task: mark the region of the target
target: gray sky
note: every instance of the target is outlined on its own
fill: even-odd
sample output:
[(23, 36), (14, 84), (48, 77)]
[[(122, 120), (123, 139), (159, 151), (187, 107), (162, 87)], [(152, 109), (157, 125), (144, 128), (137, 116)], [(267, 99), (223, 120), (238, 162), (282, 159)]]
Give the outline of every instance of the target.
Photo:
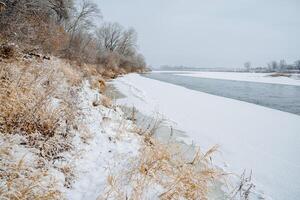
[(288, 62), (292, 62), (300, 58), (300, 0), (94, 0), (98, 3), (104, 17), (104, 21), (118, 22), (127, 27), (134, 27), (137, 31), (139, 35), (139, 48), (146, 58), (147, 63), (155, 67), (166, 64), (173, 65), (181, 65), (203, 67), (242, 67), (244, 62), (251, 61), (254, 66), (263, 65), (272, 60), (277, 60), (284, 59)]

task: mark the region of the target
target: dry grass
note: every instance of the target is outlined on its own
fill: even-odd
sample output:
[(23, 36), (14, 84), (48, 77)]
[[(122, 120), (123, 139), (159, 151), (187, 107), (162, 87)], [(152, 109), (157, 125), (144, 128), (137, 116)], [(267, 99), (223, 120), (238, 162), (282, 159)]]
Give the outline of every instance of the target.
[(68, 188), (72, 188), (72, 186), (75, 180), (75, 177), (74, 166), (68, 163), (63, 165), (59, 167), (58, 166), (58, 170), (62, 172), (63, 173), (65, 178), (64, 183), (64, 187)]
[(0, 125), (2, 133), (11, 133), (22, 132), (28, 134), (38, 132), (48, 136), (53, 135), (58, 126), (58, 120), (60, 112), (59, 108), (53, 108), (49, 105), (56, 87), (52, 83), (51, 72), (44, 77), (41, 76), (40, 71), (35, 71), (35, 69), (25, 69), (21, 71), (13, 65), (1, 67), (0, 82), (1, 80), (0, 89), (1, 106), (0, 109)]
[(103, 107), (111, 108), (113, 104), (112, 105), (112, 101), (109, 97), (103, 96), (101, 98), (101, 105), (105, 106)]
[(94, 136), (91, 132), (87, 131), (89, 130), (83, 126), (81, 129), (86, 131), (80, 133), (80, 139), (81, 139), (83, 143), (88, 144), (93, 140)]
[[(147, 120), (148, 125), (138, 122), (133, 129), (142, 138), (142, 142), (139, 156), (133, 158), (129, 167), (123, 172), (112, 173), (108, 176), (106, 189), (103, 195), (98, 199), (130, 199), (135, 200), (156, 198), (165, 200), (174, 199), (207, 199), (210, 188), (217, 182), (222, 182), (225, 176), (224, 172), (216, 168), (212, 162), (212, 156), (217, 150), (217, 146), (215, 146), (203, 154), (199, 149), (195, 148), (187, 154), (186, 147), (176, 141), (172, 140), (166, 143), (161, 142), (154, 137), (154, 133), (163, 125), (164, 120), (156, 116), (153, 120)], [(132, 112), (128, 113), (128, 119), (135, 120), (135, 110), (133, 107)]]
[(104, 78), (108, 79), (112, 79), (117, 78), (118, 74), (118, 73), (113, 70), (108, 68), (109, 69), (105, 69), (101, 74)]
[(289, 77), (287, 78), (291, 77), (291, 74), (285, 73), (275, 73), (268, 75), (271, 77)]
[(103, 94), (105, 92), (106, 88), (106, 83), (104, 79), (100, 76), (93, 78), (92, 79), (90, 82), (91, 88), (96, 90), (100, 92), (99, 93)]
[[(83, 65), (83, 71), (79, 72), (70, 65), (39, 60), (35, 61), (30, 60), (17, 63), (1, 63), (0, 70), (0, 138), (8, 138), (13, 135), (21, 135), (24, 139), (22, 146), (33, 151), (38, 161), (35, 166), (29, 164), (27, 157), (19, 159), (13, 157), (12, 149), (7, 146), (0, 144), (0, 197), (4, 199), (61, 199), (61, 194), (56, 188), (55, 183), (47, 172), (48, 167), (57, 160), (63, 159), (60, 154), (72, 149), (71, 137), (72, 138), (71, 130), (76, 122), (76, 92), (67, 86), (78, 86), (84, 76), (98, 73)], [(212, 149), (206, 153), (197, 152), (191, 161), (186, 158), (176, 144), (164, 144), (151, 137), (156, 129), (159, 123), (154, 125), (139, 133), (143, 138), (143, 142), (140, 155), (132, 160), (132, 167), (119, 176), (112, 175), (108, 177), (108, 186), (103, 195), (103, 199), (144, 199), (150, 189), (159, 188), (161, 199), (206, 199), (209, 186), (222, 175), (211, 163), (210, 156), (216, 149)], [(56, 168), (65, 175), (65, 187), (71, 187), (74, 177), (73, 167), (69, 165), (64, 165)], [(112, 107), (112, 100), (102, 95), (99, 103), (108, 108)], [(105, 80), (97, 78), (95, 84), (101, 94), (105, 89)], [(80, 136), (84, 142), (88, 143), (91, 135), (87, 133)], [(116, 72), (106, 70), (109, 77), (115, 76)], [(4, 143), (10, 145), (9, 141)]]
[(0, 132), (3, 134), (18, 134), (25, 135), (27, 139), (26, 145), (39, 149), (41, 156), (50, 160), (54, 158), (61, 152), (69, 150), (72, 147), (68, 138), (70, 137), (69, 132), (74, 121), (76, 109), (73, 102), (68, 102), (68, 98), (66, 94), (62, 95), (58, 90), (60, 85), (63, 81), (60, 77), (57, 71), (42, 67), (35, 66), (19, 67), (17, 64), (1, 65), (0, 78)]
[(60, 64), (60, 68), (64, 76), (67, 80), (70, 86), (78, 86), (82, 83), (83, 77), (83, 72), (82, 72), (77, 69), (76, 69), (70, 65), (71, 64), (67, 62), (63, 62), (61, 66)]
[[(30, 159), (26, 157), (16, 160), (12, 154), (5, 153), (5, 149), (1, 148), (0, 157), (0, 199), (61, 199), (61, 195), (58, 190), (53, 189), (55, 184), (47, 173), (50, 166), (54, 167), (55, 160), (64, 159), (61, 154), (72, 149), (71, 139), (73, 136), (71, 133), (73, 128), (76, 123), (77, 112), (76, 101), (76, 91), (68, 86), (75, 85), (79, 82), (74, 75), (75, 71), (70, 70), (70, 66), (66, 66), (56, 60), (46, 61), (36, 58), (28, 60), (19, 59), (11, 63), (1, 63), (0, 68), (0, 139), (22, 136), (23, 140), (18, 145), (28, 149), (36, 156), (38, 161), (35, 166), (27, 164)], [(65, 186), (70, 187), (73, 175), (70, 167), (65, 167), (57, 169), (66, 175)], [(11, 144), (6, 141), (5, 144)], [(75, 81), (71, 79), (75, 77)]]
[(113, 107), (113, 103), (111, 99), (108, 97), (104, 95), (100, 95), (98, 94), (94, 96), (96, 97), (95, 98), (92, 103), (93, 106), (96, 107), (101, 105), (107, 108), (111, 108)]
[(238, 178), (240, 179), (239, 183), (233, 190), (229, 195), (229, 198), (227, 198), (233, 200), (237, 199), (244, 200), (249, 200), (250, 198), (250, 196), (253, 191), (252, 191), (255, 187), (254, 183), (252, 181), (252, 171), (250, 171), (249, 175), (246, 174), (246, 170), (244, 170), (244, 171), (240, 177)]
[(101, 78), (101, 79), (98, 80), (99, 89), (100, 93), (104, 94), (102, 93), (104, 93), (106, 89), (106, 85), (105, 80)]
[(79, 66), (79, 69), (78, 70), (83, 72), (84, 77), (88, 78), (92, 77), (97, 76), (100, 74), (102, 74), (97, 70), (97, 66), (92, 64), (81, 64), (81, 65), (77, 63), (76, 63), (72, 65)]
[(48, 174), (46, 170), (41, 169), (37, 169), (31, 164), (33, 163), (26, 162), (26, 154), (21, 158), (15, 158), (12, 146), (13, 142), (11, 141), (1, 141), (0, 150), (0, 178), (1, 182), (0, 187), (0, 199), (19, 200), (29, 200), (33, 199), (42, 200), (49, 200), (62, 199), (61, 193), (57, 190), (57, 186), (54, 179)]
[(207, 199), (209, 187), (216, 181), (220, 180), (223, 176), (222, 172), (215, 168), (211, 162), (211, 155), (218, 149), (214, 147), (205, 153), (197, 152), (192, 160), (189, 160), (183, 155), (182, 150), (177, 144), (164, 144), (159, 142), (147, 134), (144, 138), (144, 144), (141, 150), (139, 157), (134, 159), (132, 166), (124, 175), (110, 176), (108, 178), (108, 187), (101, 199), (132, 199), (136, 200), (141, 199), (146, 199), (148, 193), (160, 191), (158, 197), (161, 199)]

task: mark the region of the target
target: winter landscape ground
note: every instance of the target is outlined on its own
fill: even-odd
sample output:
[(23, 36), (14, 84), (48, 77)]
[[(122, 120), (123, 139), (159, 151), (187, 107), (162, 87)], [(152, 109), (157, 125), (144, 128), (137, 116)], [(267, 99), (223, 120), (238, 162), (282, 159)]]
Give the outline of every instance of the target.
[[(175, 123), (175, 127), (185, 132), (188, 138), (182, 138), (188, 143), (196, 143), (205, 149), (215, 144), (219, 144), (219, 154), (215, 157), (216, 163), (226, 171), (242, 174), (243, 170), (252, 170), (253, 175), (253, 179), (256, 185), (256, 192), (259, 198), (276, 199), (296, 199), (299, 195), (299, 167), (300, 161), (296, 150), (300, 145), (300, 139), (299, 135), (300, 129), (300, 116), (287, 113), (231, 99), (225, 98), (187, 89), (182, 87), (167, 83), (146, 78), (136, 74), (116, 79), (115, 84), (119, 90), (127, 96), (127, 98), (118, 100), (120, 103), (135, 107), (148, 115), (152, 115), (156, 112), (161, 112), (165, 118)], [(240, 75), (232, 73), (230, 75), (244, 79), (247, 74)], [(274, 78), (276, 82), (287, 83), (286, 79)], [(299, 80), (288, 80), (295, 84), (299, 84)], [(261, 75), (257, 74), (257, 81), (262, 81)], [(256, 81), (255, 76), (251, 74), (251, 81)], [(215, 73), (207, 72), (207, 74), (219, 74)]]
[[(36, 54), (32, 55), (19, 52), (12, 58), (6, 59), (1, 62), (0, 119), (0, 140), (1, 144), (0, 155), (0, 199), (112, 199), (182, 199), (212, 198), (222, 193), (222, 198), (226, 196), (248, 196), (244, 187), (236, 191), (236, 194), (224, 193), (220, 186), (225, 184), (224, 179), (225, 173), (210, 161), (217, 148), (213, 148), (204, 150), (196, 148), (186, 156), (182, 145), (174, 141), (162, 141), (154, 137), (154, 131), (158, 128), (156, 123), (150, 122), (141, 126), (136, 123), (135, 114), (123, 108), (104, 94), (109, 79), (103, 80), (104, 75), (94, 70), (92, 66), (84, 65), (79, 67), (69, 61), (50, 56), (45, 59), (42, 55)], [(119, 90), (120, 93), (126, 94), (126, 90)], [(110, 92), (109, 87), (106, 92)]]
[(203, 199), (295, 199), (299, 194), (299, 161), (296, 150), (299, 146), (300, 116), (240, 101), (212, 95), (144, 77), (138, 74), (128, 74), (111, 81), (102, 79), (103, 75), (99, 74), (86, 65), (78, 69), (67, 61), (54, 57), (45, 59), (20, 53), (16, 59), (2, 62), (1, 69), (1, 164), (1, 176), (0, 195), (2, 199), (129, 199)]
[[(210, 1), (192, 0), (188, 1), (160, 0), (145, 1), (97, 0), (0, 0), (0, 200), (263, 200), (282, 200), (299, 199), (300, 193), (300, 101), (299, 18), (299, 5), (295, 0), (277, 1)], [(151, 71), (151, 69), (172, 70), (192, 70), (188, 71)]]

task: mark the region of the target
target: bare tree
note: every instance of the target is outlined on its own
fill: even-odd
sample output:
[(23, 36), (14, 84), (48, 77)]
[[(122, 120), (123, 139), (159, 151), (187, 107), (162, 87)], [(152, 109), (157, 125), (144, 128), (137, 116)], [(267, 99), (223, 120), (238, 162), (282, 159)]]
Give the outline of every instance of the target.
[(98, 43), (100, 52), (106, 51), (111, 52), (116, 52), (121, 55), (126, 56), (132, 56), (135, 54), (137, 46), (137, 35), (136, 31), (132, 28), (127, 29), (129, 30), (125, 30), (122, 26), (117, 23), (104, 23), (96, 32), (97, 41)]
[(272, 61), (271, 63), (271, 67), (273, 71), (277, 71), (278, 69), (278, 63), (276, 61)]
[(93, 20), (93, 18), (97, 17), (101, 17), (101, 13), (99, 9), (96, 4), (88, 0), (83, 0), (80, 6), (78, 11), (76, 10), (73, 11), (74, 14), (73, 14), (72, 18), (68, 24), (66, 24), (66, 29), (71, 35), (71, 39), (79, 29), (83, 29), (88, 30), (94, 27)]
[(129, 29), (124, 31), (122, 35), (122, 37), (119, 43), (117, 50), (119, 54), (126, 56), (131, 56), (133, 55), (135, 50), (137, 46), (137, 35), (136, 31), (132, 28)]
[(47, 32), (50, 33), (54, 29), (52, 25), (56, 25), (56, 22), (61, 21), (68, 19), (70, 6), (72, 5), (72, 0), (3, 0), (2, 4), (5, 5), (5, 9), (0, 12), (0, 34), (2, 34), (2, 37), (9, 38), (13, 38), (15, 42), (19, 40), (23, 42), (26, 40), (32, 41), (38, 39), (38, 36)]
[(80, 5), (78, 10), (74, 9), (72, 13), (74, 13), (73, 14), (68, 22), (65, 26), (66, 30), (69, 34), (69, 44), (66, 50), (65, 51), (66, 55), (69, 59), (76, 58), (80, 58), (83, 56), (79, 54), (81, 54), (84, 52), (89, 45), (92, 40), (92, 39), (90, 31), (95, 26), (93, 22), (95, 17), (96, 18), (101, 17), (101, 14), (99, 9), (96, 4), (88, 0), (83, 0), (81, 4)]
[(105, 23), (95, 32), (95, 18), (101, 17), (101, 13), (96, 4), (89, 0), (81, 0), (78, 6), (74, 6), (76, 0), (0, 0), (0, 35), (1, 41), (13, 41), (20, 44), (26, 49), (27, 47), (41, 50), (45, 52), (61, 56), (81, 62), (96, 63), (96, 60), (100, 60), (106, 66), (112, 66), (117, 70), (121, 67), (130, 71), (145, 65), (144, 59), (137, 51), (137, 33), (133, 28), (125, 29), (117, 23)]
[(251, 62), (246, 62), (245, 64), (244, 62), (244, 67), (245, 67), (247, 72), (249, 72), (251, 68)]
[(76, 33), (75, 37), (73, 41), (72, 47), (74, 47), (74, 48), (71, 55), (70, 54), (70, 58), (75, 59), (78, 61), (88, 63), (94, 63), (96, 60), (97, 53), (97, 49), (96, 42), (93, 35), (90, 33), (86, 32), (83, 30), (82, 30), (77, 33)]
[(105, 23), (96, 31), (96, 35), (100, 51), (105, 51), (114, 52), (118, 47), (122, 39), (123, 29), (123, 27), (117, 23)]
[(300, 72), (300, 60), (296, 60), (298, 61), (295, 61), (295, 66)]
[(96, 35), (98, 46), (98, 51), (99, 55), (98, 63), (101, 64), (107, 68), (110, 68), (114, 70), (118, 70), (119, 69), (127, 72), (140, 71), (146, 66), (144, 57), (138, 53), (137, 48), (137, 35), (136, 31), (132, 28), (127, 29), (127, 30), (117, 23), (105, 23), (96, 31)]
[(284, 60), (280, 60), (279, 65), (279, 70), (282, 71), (286, 70), (287, 66), (286, 61)]
[(73, 0), (47, 0), (45, 2), (49, 8), (50, 9), (55, 13), (57, 21), (59, 22), (63, 22), (61, 21), (65, 20), (69, 19), (71, 12), (71, 11), (73, 8)]

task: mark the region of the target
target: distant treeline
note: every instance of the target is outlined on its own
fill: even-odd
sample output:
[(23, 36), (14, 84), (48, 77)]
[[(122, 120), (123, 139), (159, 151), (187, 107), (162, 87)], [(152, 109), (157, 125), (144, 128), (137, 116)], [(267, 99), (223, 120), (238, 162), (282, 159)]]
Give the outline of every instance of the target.
[(147, 66), (144, 59), (137, 49), (137, 32), (132, 28), (126, 29), (117, 23), (102, 23), (98, 27), (95, 22), (102, 20), (101, 12), (96, 4), (88, 0), (82, 0), (78, 3), (74, 0), (0, 0), (0, 43), (13, 43), (18, 45), (24, 49), (37, 48), (45, 53), (48, 53), (82, 63), (96, 64), (104, 68), (109, 68), (113, 70), (119, 70), (129, 72), (142, 70)]
[(159, 67), (159, 70), (166, 71), (233, 71), (233, 69), (225, 68), (203, 68), (195, 67), (179, 66), (172, 66), (164, 65)]
[(236, 68), (220, 68), (222, 67), (208, 68), (191, 67), (183, 66), (172, 66), (166, 65), (160, 66), (159, 70), (168, 71), (209, 71), (230, 72), (266, 72), (264, 73), (271, 72), (279, 72), (296, 73), (300, 73), (300, 60), (295, 61), (293, 64), (287, 64), (285, 60), (278, 61), (280, 62), (273, 61), (267, 64), (266, 66), (262, 67), (252, 67), (252, 66), (251, 62), (248, 62), (244, 63), (244, 67)]
[(244, 65), (245, 70), (248, 71), (268, 72), (279, 72), (296, 73), (300, 73), (300, 60), (295, 61), (293, 64), (287, 64), (285, 60), (280, 60), (279, 62), (275, 61), (273, 61), (269, 63), (265, 66), (261, 67), (253, 67), (251, 66), (251, 62), (246, 62)]

